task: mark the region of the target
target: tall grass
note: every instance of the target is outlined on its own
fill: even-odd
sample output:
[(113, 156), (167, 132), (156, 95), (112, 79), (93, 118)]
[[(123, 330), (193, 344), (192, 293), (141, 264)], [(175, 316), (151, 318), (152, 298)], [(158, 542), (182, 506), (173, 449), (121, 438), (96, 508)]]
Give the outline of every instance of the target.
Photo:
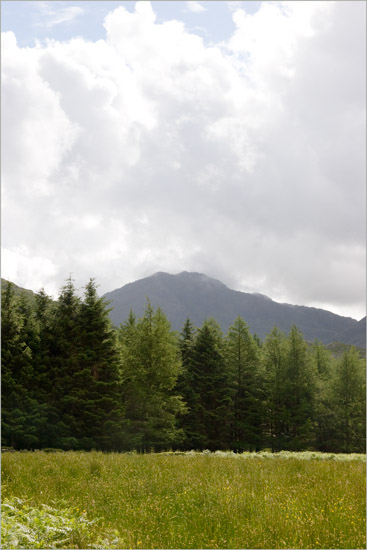
[(225, 453), (147, 454), (114, 454), (68, 452), (50, 455), (38, 451), (37, 453), (4, 453), (2, 460), (2, 499), (16, 497), (26, 500), (28, 506), (40, 509), (45, 505), (53, 506), (62, 500), (82, 512), (88, 521), (100, 518), (97, 522), (89, 525), (89, 538), (84, 547), (92, 547), (102, 533), (118, 532), (116, 540), (105, 540), (105, 548), (365, 548), (365, 467), (364, 456), (354, 456), (352, 460), (338, 460), (318, 455), (304, 455), (302, 460), (289, 454), (272, 455), (268, 453), (240, 455)]

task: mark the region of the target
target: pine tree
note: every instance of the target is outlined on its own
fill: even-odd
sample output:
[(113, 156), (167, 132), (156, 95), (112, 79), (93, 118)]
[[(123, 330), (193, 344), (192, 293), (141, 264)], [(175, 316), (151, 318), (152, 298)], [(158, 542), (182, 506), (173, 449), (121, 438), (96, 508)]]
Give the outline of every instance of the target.
[(50, 391), (49, 400), (51, 415), (50, 419), (54, 426), (53, 441), (53, 446), (68, 449), (78, 449), (80, 445), (78, 439), (81, 429), (78, 424), (79, 406), (78, 397), (73, 385), (74, 381), (74, 375), (78, 373), (79, 367), (79, 358), (81, 345), (80, 338), (80, 325), (79, 321), (81, 301), (76, 292), (71, 275), (61, 290), (52, 320), (51, 327), (52, 334), (50, 354), (52, 359), (50, 373), (54, 382)]
[(286, 437), (287, 441), (287, 448), (291, 450), (302, 450), (314, 445), (314, 414), (315, 392), (315, 374), (312, 363), (308, 357), (306, 344), (301, 333), (294, 325), (289, 332), (287, 345), (286, 392), (286, 405), (288, 414), (287, 431)]
[[(162, 450), (178, 443), (182, 436), (176, 425), (176, 418), (183, 408), (182, 402), (175, 392), (175, 387), (180, 367), (179, 350), (176, 336), (171, 330), (168, 320), (159, 307), (155, 313), (149, 301), (148, 301), (143, 318), (136, 323), (132, 314), (120, 333), (122, 343), (123, 363), (123, 391), (126, 407), (126, 417), (130, 424), (130, 439), (137, 450)], [(133, 432), (135, 437), (131, 438)]]
[(335, 451), (335, 409), (332, 403), (332, 394), (330, 380), (331, 382), (332, 373), (335, 367), (331, 354), (317, 339), (313, 344), (310, 350), (311, 360), (314, 366), (313, 369), (316, 374), (315, 381), (315, 445), (317, 450), (325, 452)]
[(264, 366), (265, 376), (264, 390), (265, 394), (265, 441), (272, 451), (278, 451), (285, 448), (286, 427), (288, 420), (288, 414), (286, 402), (286, 384), (287, 380), (286, 371), (286, 339), (285, 334), (276, 327), (266, 337), (263, 347), (262, 361)]
[(121, 389), (126, 418), (125, 441), (125, 446), (127, 450), (138, 449), (142, 449), (142, 434), (144, 422), (145, 411), (146, 385), (139, 359), (139, 349), (140, 341), (135, 313), (130, 311), (129, 317), (125, 323), (120, 326), (118, 334), (122, 360), (121, 379)]
[(231, 402), (228, 376), (223, 355), (223, 344), (219, 327), (212, 319), (205, 322), (198, 332), (193, 349), (192, 386), (193, 390), (193, 401), (188, 404), (190, 408), (191, 425), (189, 433), (193, 447), (197, 449), (207, 449), (212, 450), (228, 448), (230, 443), (229, 424), (230, 406)]
[(225, 352), (227, 367), (229, 371), (232, 391), (233, 412), (232, 416), (231, 445), (236, 451), (255, 450), (260, 450), (262, 439), (263, 413), (263, 378), (260, 371), (259, 345), (251, 335), (248, 326), (239, 316), (230, 328), (226, 337), (226, 347)]
[(186, 409), (178, 419), (178, 424), (184, 433), (184, 439), (180, 447), (181, 449), (188, 450), (194, 448), (194, 444), (192, 438), (195, 419), (192, 415), (192, 409), (195, 408), (196, 396), (193, 385), (193, 364), (195, 336), (195, 330), (189, 318), (187, 319), (180, 335), (179, 344), (181, 359), (181, 369), (178, 378), (176, 388), (177, 394), (181, 396)]
[(13, 283), (8, 283), (2, 294), (2, 443), (17, 448), (32, 448), (39, 447), (39, 437), (41, 426), (46, 422), (45, 411), (38, 401), (37, 386), (37, 380), (33, 362), (33, 350), (37, 346), (38, 336), (32, 306), (27, 296), (23, 292), (20, 296), (16, 296)]
[(365, 452), (365, 429), (366, 415), (365, 394), (366, 388), (364, 363), (360, 358), (356, 349), (353, 347), (346, 351), (338, 362), (332, 387), (333, 393), (333, 403), (336, 413), (336, 433), (338, 449), (341, 452)]
[(112, 328), (108, 315), (109, 311), (103, 298), (98, 297), (95, 281), (91, 279), (85, 288), (84, 302), (81, 304), (79, 320), (80, 331), (79, 338), (80, 342), (78, 370), (73, 373), (72, 380), (73, 389), (72, 393), (78, 401), (78, 436), (80, 447), (87, 449), (94, 447), (103, 450), (122, 450), (124, 443), (124, 415), (121, 398), (121, 385), (120, 381), (121, 359), (116, 333)]
[(21, 340), (21, 331), (24, 320), (17, 308), (18, 303), (14, 291), (14, 284), (8, 283), (2, 293), (2, 300), (1, 305), (2, 315), (1, 338), (2, 343), (1, 350), (2, 363), (1, 374), (2, 418), (2, 428), (1, 432), (2, 440), (2, 445), (12, 446), (16, 448), (19, 442), (18, 433), (18, 426), (22, 423), (17, 421), (23, 416), (22, 411), (18, 409), (18, 395), (24, 392), (20, 381), (19, 362), (22, 358), (23, 348)]

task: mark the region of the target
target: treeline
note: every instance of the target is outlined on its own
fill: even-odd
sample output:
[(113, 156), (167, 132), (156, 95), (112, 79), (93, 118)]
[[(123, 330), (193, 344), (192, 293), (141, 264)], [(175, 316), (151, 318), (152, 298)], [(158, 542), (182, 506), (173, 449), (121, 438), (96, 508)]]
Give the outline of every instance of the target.
[(133, 450), (144, 451), (170, 449), (231, 449), (237, 451), (269, 449), (273, 451), (313, 449), (328, 452), (365, 452), (365, 366), (356, 349), (350, 348), (337, 360), (318, 341), (308, 345), (295, 325), (286, 335), (275, 327), (263, 342), (251, 333), (244, 320), (237, 318), (225, 336), (214, 319), (206, 320), (201, 328), (195, 328), (188, 319), (180, 334), (173, 332), (162, 309), (153, 310), (148, 300), (144, 316), (138, 320), (132, 312), (127, 321), (116, 330), (110, 324), (106, 302), (99, 297), (93, 279), (86, 285), (83, 300), (77, 296), (73, 281), (69, 277), (56, 303), (42, 290), (31, 299), (23, 293), (17, 294), (11, 282), (2, 291), (2, 445), (22, 449), (47, 448), (119, 451)]

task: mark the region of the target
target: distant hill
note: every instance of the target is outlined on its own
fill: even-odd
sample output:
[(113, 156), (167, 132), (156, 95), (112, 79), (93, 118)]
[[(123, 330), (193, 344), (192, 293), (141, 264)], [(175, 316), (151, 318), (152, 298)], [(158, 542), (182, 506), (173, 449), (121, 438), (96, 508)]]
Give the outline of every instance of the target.
[(187, 318), (190, 318), (194, 325), (201, 326), (206, 318), (214, 317), (225, 332), (239, 314), (248, 323), (252, 332), (263, 338), (275, 325), (286, 333), (294, 323), (302, 332), (306, 340), (318, 339), (326, 344), (338, 341), (348, 344), (355, 342), (357, 346), (366, 347), (365, 331), (363, 336), (363, 322), (340, 316), (325, 310), (309, 307), (278, 303), (266, 296), (232, 290), (219, 281), (199, 273), (184, 272), (176, 275), (160, 272), (151, 276), (126, 285), (104, 295), (113, 308), (110, 314), (111, 321), (118, 326), (126, 320), (131, 308), (138, 317), (142, 315), (148, 298), (154, 307), (161, 306), (174, 330), (181, 330)]
[(337, 334), (335, 337), (335, 341), (340, 342), (358, 347), (366, 347), (366, 316), (356, 323), (358, 324), (354, 326), (349, 328), (348, 328), (342, 332)]
[[(31, 300), (34, 299), (35, 295), (35, 294), (32, 290), (26, 289), (23, 288), (18, 286), (14, 283), (12, 283), (14, 287), (14, 290), (16, 294), (20, 294), (23, 293), (27, 295), (27, 297), (31, 299)], [(1, 290), (3, 290), (7, 285), (10, 281), (9, 281), (5, 279), (1, 278)]]

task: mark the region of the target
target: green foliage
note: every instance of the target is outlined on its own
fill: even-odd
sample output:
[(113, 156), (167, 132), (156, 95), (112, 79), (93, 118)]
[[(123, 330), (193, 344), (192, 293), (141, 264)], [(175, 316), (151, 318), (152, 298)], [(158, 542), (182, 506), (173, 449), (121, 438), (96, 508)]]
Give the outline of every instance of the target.
[(309, 360), (307, 353), (307, 348), (303, 336), (297, 327), (293, 326), (289, 333), (287, 341), (285, 399), (285, 405), (287, 410), (286, 435), (287, 448), (294, 451), (306, 449), (312, 440), (312, 436), (314, 413), (315, 375), (312, 364)]
[(306, 344), (299, 330), (293, 326), (287, 336), (274, 327), (262, 344), (243, 319), (237, 318), (224, 337), (217, 322), (209, 318), (198, 330), (187, 321), (180, 336), (172, 331), (165, 315), (159, 307), (155, 312), (148, 299), (143, 317), (137, 320), (132, 311), (128, 320), (117, 330), (110, 325), (108, 304), (98, 296), (96, 283), (90, 279), (81, 300), (70, 276), (55, 303), (42, 290), (32, 297), (20, 292), (10, 283), (2, 286), (2, 444), (17, 449), (51, 448), (149, 451), (166, 449), (255, 450), (270, 448), (274, 451), (312, 449), (335, 452), (355, 452), (365, 449), (365, 367), (355, 348), (347, 347), (337, 359), (319, 342)]
[(190, 363), (190, 376), (192, 387), (191, 401), (187, 403), (189, 413), (186, 445), (192, 448), (201, 449), (207, 448), (212, 450), (229, 446), (229, 429), (230, 399), (229, 380), (223, 353), (223, 339), (218, 325), (212, 320), (208, 320), (203, 325), (196, 336), (192, 350), (192, 359)]
[(126, 443), (128, 448), (132, 449), (145, 450), (167, 448), (179, 442), (182, 435), (176, 424), (176, 417), (183, 409), (181, 398), (176, 394), (175, 389), (180, 368), (178, 345), (176, 335), (171, 331), (169, 323), (165, 315), (159, 308), (155, 312), (148, 300), (144, 316), (136, 322), (133, 313), (121, 328), (119, 333), (122, 355), (122, 393), (124, 401), (128, 426)]
[(232, 403), (231, 428), (232, 435), (231, 440), (231, 446), (238, 451), (254, 449), (259, 450), (262, 443), (263, 417), (263, 378), (260, 368), (260, 356), (258, 343), (250, 333), (248, 326), (239, 316), (229, 330), (225, 342), (225, 357), (230, 380)]
[(43, 504), (38, 508), (29, 506), (26, 502), (21, 499), (14, 497), (10, 499), (4, 499), (1, 508), (1, 532), (2, 548), (10, 549), (25, 548), (86, 548), (90, 547), (90, 528), (97, 520), (88, 520), (85, 515), (74, 508), (66, 507), (66, 503), (57, 508)]
[(287, 344), (285, 335), (275, 327), (267, 337), (264, 342), (262, 359), (265, 371), (265, 382), (264, 386), (265, 394), (265, 418), (264, 441), (266, 447), (270, 447), (274, 452), (286, 448), (286, 429), (288, 414), (286, 400), (286, 391), (287, 377), (286, 373), (287, 363)]
[(78, 409), (78, 432), (77, 437), (81, 443), (81, 447), (89, 449), (93, 448), (109, 450), (118, 450), (123, 447), (124, 435), (124, 413), (121, 398), (120, 372), (121, 368), (121, 359), (116, 334), (112, 328), (108, 315), (108, 310), (103, 299), (98, 297), (95, 282), (91, 279), (85, 288), (84, 300), (81, 306), (79, 320), (79, 335), (80, 349), (78, 357), (78, 370), (73, 373), (71, 395), (73, 395)]
[(2, 549), (38, 549), (47, 548), (51, 549), (64, 548), (119, 548), (121, 544), (117, 531), (96, 534), (96, 528), (102, 522), (97, 518), (91, 520), (87, 518), (86, 510), (68, 506), (66, 501), (58, 501), (53, 507), (42, 503), (37, 507), (31, 506), (25, 501), (16, 497), (5, 498), (1, 505), (1, 533)]
[(366, 415), (365, 406), (366, 382), (366, 374), (364, 362), (360, 357), (356, 349), (353, 347), (344, 353), (337, 363), (332, 388), (332, 400), (334, 409), (336, 413), (336, 433), (339, 450), (346, 452), (360, 452), (364, 450), (365, 446)]

